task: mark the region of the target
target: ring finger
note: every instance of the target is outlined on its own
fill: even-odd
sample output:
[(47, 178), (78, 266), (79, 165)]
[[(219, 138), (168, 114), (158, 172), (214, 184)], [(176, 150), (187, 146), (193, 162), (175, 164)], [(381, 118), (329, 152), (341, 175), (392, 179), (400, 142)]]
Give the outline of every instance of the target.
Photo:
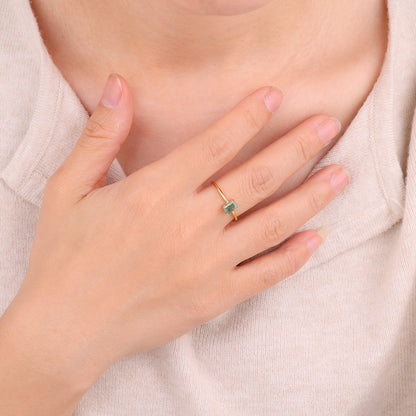
[[(271, 195), (293, 174), (330, 142), (339, 132), (340, 126), (333, 118), (323, 115), (311, 117), (274, 142), (242, 164), (227, 172), (216, 182), (227, 198), (236, 202), (238, 206), (235, 211), (236, 215), (240, 215)], [(212, 207), (213, 201), (218, 201), (218, 214), (214, 219), (219, 226), (224, 226), (234, 219), (231, 215), (226, 215), (222, 206), (226, 203), (221, 201), (217, 189), (211, 184), (198, 193), (202, 200), (202, 206)]]
[(321, 210), (337, 195), (341, 192), (348, 182), (348, 176), (342, 167), (338, 165), (330, 165), (320, 170), (310, 177), (306, 182), (277, 201), (252, 213), (242, 220), (240, 224), (232, 224), (224, 229), (221, 246), (233, 249), (227, 249), (225, 255), (228, 261), (235, 265), (277, 245), (289, 237), (302, 225)]

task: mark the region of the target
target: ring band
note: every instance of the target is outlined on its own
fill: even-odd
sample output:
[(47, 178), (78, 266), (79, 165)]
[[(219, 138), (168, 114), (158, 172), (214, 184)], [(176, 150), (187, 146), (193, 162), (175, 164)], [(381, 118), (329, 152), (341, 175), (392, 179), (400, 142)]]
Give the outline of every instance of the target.
[(233, 216), (235, 221), (237, 221), (237, 216), (234, 211), (238, 207), (237, 203), (233, 200), (228, 200), (218, 185), (215, 181), (212, 181), (212, 184), (215, 186), (223, 200), (226, 202), (223, 206), (225, 213), (230, 214), (230, 212)]

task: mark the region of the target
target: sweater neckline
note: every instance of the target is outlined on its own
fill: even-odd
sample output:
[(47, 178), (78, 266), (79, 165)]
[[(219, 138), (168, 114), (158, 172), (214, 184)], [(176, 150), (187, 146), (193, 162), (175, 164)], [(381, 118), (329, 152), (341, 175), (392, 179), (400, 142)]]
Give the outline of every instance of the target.
[[(326, 207), (297, 230), (316, 228), (323, 224), (329, 226), (331, 232), (327, 239), (324, 250), (318, 250), (301, 270), (306, 270), (328, 260), (336, 254), (364, 241), (389, 227), (400, 219), (403, 211), (404, 189), (403, 172), (394, 150), (393, 108), (394, 66), (397, 41), (393, 23), (397, 15), (398, 3), (393, 0), (386, 0), (388, 11), (388, 44), (381, 70), (369, 94), (342, 136), (314, 167), (308, 177), (324, 166), (335, 163), (344, 166), (351, 174), (350, 183), (344, 191)], [(30, 21), (34, 42), (31, 47), (39, 52), (39, 88), (32, 118), (27, 132), (10, 161), (2, 173), (2, 177), (16, 193), (40, 208), (46, 181), (69, 154), (88, 121), (88, 113), (51, 58), (43, 41), (29, 1), (25, 1), (26, 6), (22, 12), (27, 14), (25, 22)], [(118, 160), (114, 159), (107, 176), (107, 184), (121, 180), (126, 176)], [(374, 198), (366, 199), (372, 193)]]

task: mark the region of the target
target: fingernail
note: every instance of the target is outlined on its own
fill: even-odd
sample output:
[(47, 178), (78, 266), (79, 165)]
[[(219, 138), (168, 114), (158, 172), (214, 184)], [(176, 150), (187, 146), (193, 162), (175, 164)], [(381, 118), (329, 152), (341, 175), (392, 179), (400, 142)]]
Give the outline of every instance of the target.
[(315, 230), (317, 234), (319, 234), (323, 241), (324, 241), (329, 234), (331, 230), (330, 229), (330, 228), (325, 225), (323, 225), (321, 226)]
[(336, 194), (339, 194), (349, 182), (349, 176), (344, 169), (341, 168), (332, 173), (330, 178), (330, 182), (333, 189)]
[(101, 102), (105, 107), (111, 108), (115, 108), (119, 103), (121, 98), (122, 92), (122, 86), (119, 77), (114, 72), (108, 76), (107, 82), (102, 95)]
[(324, 144), (325, 145), (329, 144), (330, 141), (340, 132), (342, 128), (341, 123), (338, 119), (334, 117), (330, 117), (321, 123), (318, 127), (318, 132)]
[(309, 251), (312, 253), (319, 247), (326, 238), (330, 232), (330, 228), (324, 225), (315, 230), (316, 234), (313, 235), (307, 239), (306, 243)]
[(266, 106), (269, 110), (269, 111), (273, 113), (278, 107), (282, 99), (283, 95), (283, 94), (282, 90), (276, 87), (272, 87), (272, 88), (264, 97), (264, 101)]

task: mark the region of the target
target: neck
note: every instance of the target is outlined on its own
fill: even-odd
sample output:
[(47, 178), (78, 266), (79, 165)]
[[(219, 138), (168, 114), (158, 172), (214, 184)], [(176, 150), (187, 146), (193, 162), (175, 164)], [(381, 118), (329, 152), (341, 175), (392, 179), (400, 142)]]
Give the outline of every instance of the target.
[[(59, 36), (48, 36), (50, 49), (56, 58), (76, 54), (70, 57), (78, 66), (92, 69), (92, 62), (96, 62), (96, 67), (109, 66), (108, 70), (117, 70), (121, 67), (141, 68), (145, 71), (155, 74), (169, 71), (170, 75), (208, 71), (218, 73), (229, 70), (253, 67), (257, 65), (282, 65), (290, 62), (292, 71), (297, 61), (305, 62), (305, 57), (311, 54), (309, 47), (312, 43), (316, 44), (317, 38), (326, 36), (335, 8), (350, 5), (350, 0), (334, 2), (326, 0), (313, 1), (305, 0), (273, 0), (262, 7), (242, 14), (226, 15), (196, 14), (177, 5), (176, 1), (166, 0), (151, 1), (121, 0), (104, 1), (100, 0), (60, 0), (51, 4), (45, 0), (36, 0), (34, 7), (43, 8), (47, 7), (55, 9), (46, 13), (39, 10), (39, 15), (51, 16), (49, 21), (42, 25), (52, 31), (56, 30)], [(68, 47), (62, 49), (62, 38)], [(323, 34), (322, 27), (327, 28)]]
[[(243, 14), (217, 15), (192, 14), (189, 9), (179, 8), (178, 3), (201, 5), (197, 0), (55, 0), (31, 0), (31, 5), (38, 20), (44, 41), (55, 62), (90, 114), (99, 100), (108, 72), (119, 72), (129, 83), (134, 99), (135, 117), (130, 135), (118, 156), (126, 172), (132, 172), (148, 163), (161, 157), (176, 146), (206, 128), (254, 89), (267, 85), (276, 85), (284, 91), (284, 105), (253, 145), (257, 150), (313, 113), (326, 113), (347, 121), (368, 87), (368, 74), (373, 75), (375, 61), (379, 60), (385, 23), (384, 0), (353, 1), (349, 0), (271, 0), (264, 6)], [(217, 0), (217, 4), (230, 5), (241, 9), (242, 5), (266, 0)], [(203, 4), (216, 4), (214, 0)]]

